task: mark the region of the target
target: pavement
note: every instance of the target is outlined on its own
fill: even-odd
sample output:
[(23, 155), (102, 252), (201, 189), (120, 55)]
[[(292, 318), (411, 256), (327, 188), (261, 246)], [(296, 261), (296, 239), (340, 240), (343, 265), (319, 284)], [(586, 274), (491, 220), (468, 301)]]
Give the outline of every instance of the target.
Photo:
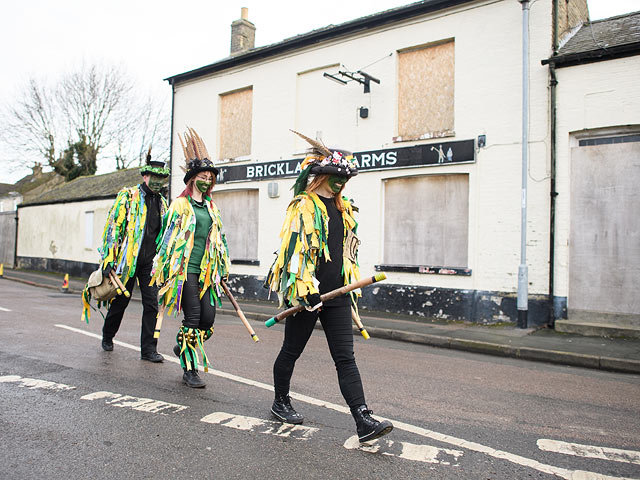
[[(491, 355), (588, 368), (636, 374), (640, 374), (640, 338), (613, 338), (585, 336), (558, 332), (553, 329), (520, 329), (511, 324), (489, 326), (459, 322), (449, 322), (412, 316), (360, 310), (361, 319), (371, 338), (380, 338)], [(0, 281), (15, 281), (39, 287), (62, 291), (64, 274), (10, 269), (5, 267)], [(246, 301), (238, 298), (238, 302), (247, 319), (253, 323), (254, 330), (279, 311), (275, 302)], [(85, 278), (70, 278), (67, 294), (79, 296), (86, 282)], [(235, 310), (226, 299), (218, 310), (222, 314), (235, 315)], [(139, 289), (135, 288), (131, 299), (140, 301)]]

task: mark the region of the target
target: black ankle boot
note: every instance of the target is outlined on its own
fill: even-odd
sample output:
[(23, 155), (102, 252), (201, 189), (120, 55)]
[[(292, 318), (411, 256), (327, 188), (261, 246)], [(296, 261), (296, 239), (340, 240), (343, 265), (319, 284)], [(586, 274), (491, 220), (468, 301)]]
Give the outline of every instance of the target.
[(206, 386), (206, 384), (199, 376), (197, 371), (193, 370), (186, 370), (183, 375), (183, 383), (192, 388), (202, 388)]
[(291, 404), (289, 395), (276, 395), (270, 412), (279, 420), (285, 423), (295, 424), (299, 424), (303, 423), (303, 416), (297, 413), (294, 409)]
[(378, 421), (371, 417), (372, 411), (368, 409), (366, 405), (362, 405), (351, 409), (351, 411), (356, 423), (358, 437), (361, 443), (376, 439), (391, 432), (393, 428), (392, 423), (384, 419), (382, 422)]

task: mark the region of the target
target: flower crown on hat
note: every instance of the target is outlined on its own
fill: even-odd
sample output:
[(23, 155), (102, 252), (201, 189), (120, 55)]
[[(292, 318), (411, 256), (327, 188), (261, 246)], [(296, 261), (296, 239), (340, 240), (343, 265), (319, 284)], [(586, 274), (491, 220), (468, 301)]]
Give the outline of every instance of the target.
[(150, 145), (146, 157), (146, 164), (140, 168), (140, 173), (143, 175), (149, 174), (153, 174), (164, 177), (169, 176), (171, 172), (169, 168), (166, 168), (164, 161), (151, 161), (151, 147)]

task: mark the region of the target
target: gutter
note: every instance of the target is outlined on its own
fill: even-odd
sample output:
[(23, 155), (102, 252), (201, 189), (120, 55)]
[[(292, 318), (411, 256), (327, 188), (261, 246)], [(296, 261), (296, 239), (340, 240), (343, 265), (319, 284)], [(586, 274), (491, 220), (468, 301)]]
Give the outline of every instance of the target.
[[(169, 171), (172, 172), (173, 149), (174, 127), (175, 103), (175, 87), (173, 83), (171, 83), (172, 94), (171, 103), (171, 113), (170, 136), (170, 141), (169, 164)], [(172, 179), (170, 174), (169, 180), (167, 196), (167, 201), (171, 204), (171, 191)]]
[(313, 31), (275, 44), (255, 49), (241, 55), (230, 57), (209, 65), (163, 79), (173, 85), (180, 82), (197, 78), (233, 67), (264, 59), (351, 34), (370, 29), (390, 24), (421, 15), (471, 2), (476, 0), (426, 0), (401, 7), (340, 24)]
[(542, 65), (552, 65), (556, 68), (559, 68), (596, 62), (600, 61), (626, 57), (640, 54), (640, 42), (636, 42), (627, 44), (610, 47), (603, 49), (593, 50), (565, 55), (558, 55), (554, 51), (554, 55), (548, 59), (541, 60)]
[(12, 268), (17, 268), (17, 261), (18, 239), (18, 235), (19, 217), (18, 213), (19, 209), (19, 205), (15, 211), (15, 224), (16, 222), (15, 231), (14, 252), (14, 257), (13, 264)]
[(23, 203), (17, 206), (18, 208), (25, 207), (37, 206), (58, 204), (71, 203), (75, 203), (96, 200), (111, 199), (117, 197), (117, 193), (113, 193), (111, 194), (101, 195), (89, 197), (85, 197), (73, 199), (65, 199), (61, 200), (47, 201), (28, 203), (27, 204)]

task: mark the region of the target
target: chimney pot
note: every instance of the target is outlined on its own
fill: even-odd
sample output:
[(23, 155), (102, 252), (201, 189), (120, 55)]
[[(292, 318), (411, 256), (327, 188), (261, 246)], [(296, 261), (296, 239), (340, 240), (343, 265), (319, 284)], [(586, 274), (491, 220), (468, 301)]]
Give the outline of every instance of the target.
[(241, 18), (231, 23), (231, 40), (230, 53), (232, 56), (240, 54), (254, 48), (255, 44), (255, 25), (248, 20), (248, 8), (242, 6), (241, 11)]

